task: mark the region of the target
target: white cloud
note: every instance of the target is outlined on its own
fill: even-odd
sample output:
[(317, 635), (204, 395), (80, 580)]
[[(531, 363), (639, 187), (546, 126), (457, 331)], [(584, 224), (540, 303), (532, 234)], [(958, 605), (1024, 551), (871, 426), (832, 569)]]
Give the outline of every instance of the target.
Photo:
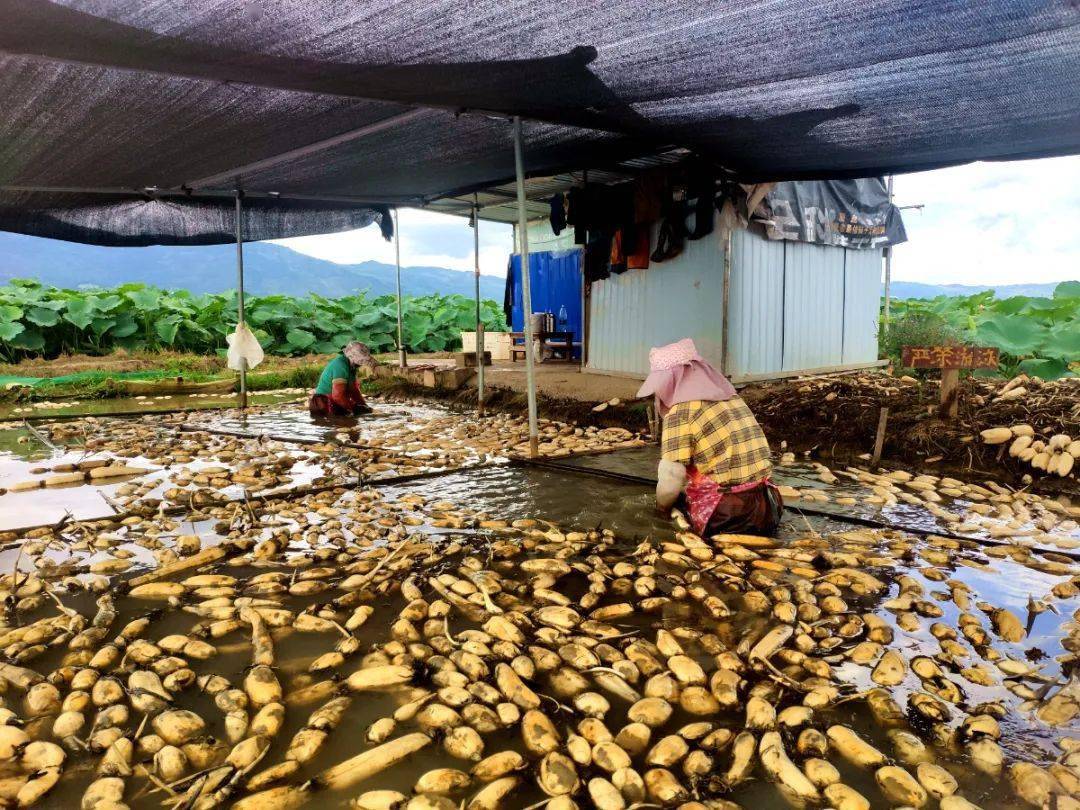
[(894, 279), (935, 283), (994, 284), (1049, 282), (1080, 278), (1080, 187), (1080, 156), (1004, 163), (982, 163), (895, 177), (895, 200), (898, 205), (925, 204), (923, 211), (903, 211), (909, 242), (895, 248), (893, 264)]
[[(470, 271), (474, 269), (474, 235), (465, 218), (414, 209), (400, 209), (401, 266), (431, 266)], [(373, 225), (363, 229), (332, 234), (277, 240), (277, 243), (315, 257), (343, 264), (355, 264), (371, 260), (392, 264), (395, 260), (394, 244), (383, 239), (377, 226)], [(480, 221), (480, 265), (482, 274), (505, 276), (508, 257), (511, 251), (512, 229), (509, 225)]]

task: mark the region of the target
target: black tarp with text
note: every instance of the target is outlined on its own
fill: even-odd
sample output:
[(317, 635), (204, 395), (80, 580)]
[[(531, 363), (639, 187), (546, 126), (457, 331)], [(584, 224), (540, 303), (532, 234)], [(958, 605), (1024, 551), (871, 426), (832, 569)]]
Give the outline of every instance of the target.
[(765, 197), (764, 205), (758, 209), (758, 217), (766, 220), (765, 231), (769, 239), (784, 239), (852, 248), (880, 248), (905, 242), (907, 238), (900, 212), (890, 201), (884, 184), (878, 177), (854, 180), (826, 181), (802, 181), (777, 183)]

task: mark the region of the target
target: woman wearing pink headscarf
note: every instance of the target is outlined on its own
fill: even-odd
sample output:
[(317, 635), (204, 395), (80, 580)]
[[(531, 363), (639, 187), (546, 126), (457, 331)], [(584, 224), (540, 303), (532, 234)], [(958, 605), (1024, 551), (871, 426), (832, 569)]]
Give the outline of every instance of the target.
[(692, 339), (686, 339), (650, 350), (650, 373), (638, 393), (638, 397), (654, 396), (657, 411), (663, 420), (662, 453), (658, 471), (657, 506), (667, 511), (684, 495), (692, 524), (697, 534), (737, 533), (772, 534), (777, 529), (784, 504), (771, 480), (772, 465), (769, 445), (756, 419), (730, 383), (698, 353)]

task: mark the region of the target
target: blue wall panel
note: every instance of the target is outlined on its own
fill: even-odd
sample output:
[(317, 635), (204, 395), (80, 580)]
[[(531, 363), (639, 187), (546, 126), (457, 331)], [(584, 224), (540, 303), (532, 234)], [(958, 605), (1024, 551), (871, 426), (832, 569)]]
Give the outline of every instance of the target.
[[(582, 334), (581, 287), (581, 249), (576, 248), (569, 250), (537, 252), (529, 254), (532, 308), (534, 312), (552, 312), (556, 318), (556, 329), (560, 307), (565, 305), (568, 318), (568, 329), (574, 332), (574, 342), (580, 342)], [(512, 331), (524, 331), (524, 317), (522, 299), (520, 255), (511, 255), (510, 271), (513, 275), (514, 295), (512, 313)]]

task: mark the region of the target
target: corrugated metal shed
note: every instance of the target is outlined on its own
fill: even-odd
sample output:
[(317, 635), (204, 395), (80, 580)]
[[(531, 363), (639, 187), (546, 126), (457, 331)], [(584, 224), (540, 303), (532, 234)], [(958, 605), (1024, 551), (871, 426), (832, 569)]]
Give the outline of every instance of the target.
[(794, 371), (838, 365), (842, 362), (843, 334), (844, 249), (799, 242), (785, 241), (784, 270), (783, 351), (783, 371)]
[(736, 376), (779, 372), (783, 369), (784, 253), (784, 243), (761, 238), (747, 231), (739, 230), (732, 233), (732, 264), (729, 291), (731, 302), (729, 309), (729, 344), (727, 373)]
[(845, 255), (844, 342), (842, 363), (849, 364), (874, 362), (878, 357), (878, 324), (881, 293), (881, 252), (877, 250), (846, 250)]
[(716, 232), (700, 240), (687, 242), (684, 252), (676, 259), (661, 263), (653, 263), (648, 270), (633, 270), (593, 283), (590, 302), (589, 345), (589, 368), (641, 375), (648, 372), (648, 351), (650, 347), (670, 342), (692, 334), (700, 352), (717, 366), (721, 366), (723, 296), (722, 292), (723, 250)]
[[(790, 241), (770, 241), (753, 230), (737, 230), (732, 236), (727, 374), (737, 379), (871, 363), (877, 360), (877, 319), (880, 290), (881, 250), (856, 250)], [(703, 355), (719, 368), (723, 367), (723, 247), (718, 230), (703, 239), (687, 243), (684, 253), (675, 259), (593, 283), (590, 304), (588, 365), (590, 369), (644, 376), (648, 371), (648, 348), (690, 335)]]

